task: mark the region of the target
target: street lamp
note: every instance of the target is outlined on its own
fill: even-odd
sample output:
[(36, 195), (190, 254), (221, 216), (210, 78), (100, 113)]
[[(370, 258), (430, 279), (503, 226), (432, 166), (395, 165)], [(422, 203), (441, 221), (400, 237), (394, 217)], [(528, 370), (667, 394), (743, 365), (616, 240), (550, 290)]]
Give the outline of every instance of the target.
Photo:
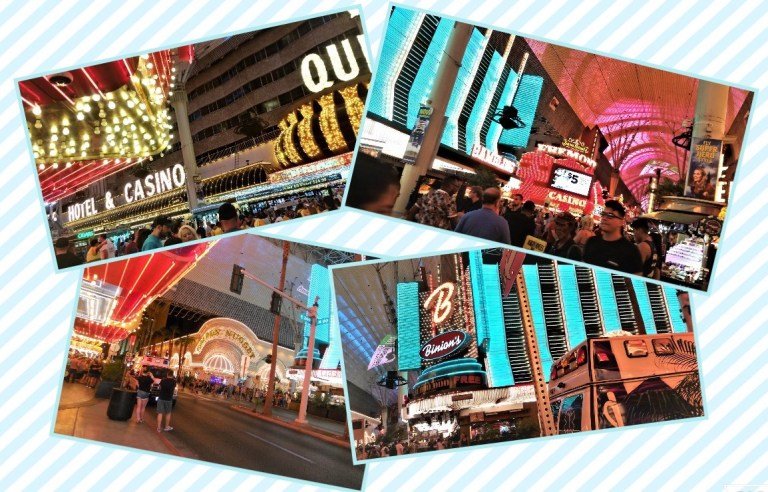
[[(316, 297), (313, 306), (307, 308), (304, 303), (296, 299), (282, 291), (273, 287), (266, 282), (251, 274), (244, 269), (241, 269), (242, 275), (260, 284), (276, 293), (284, 299), (292, 303), (301, 309), (307, 309), (307, 315), (310, 319), (310, 335), (308, 345), (308, 353), (306, 362), (302, 397), (298, 417), (295, 421), (301, 424), (306, 423), (306, 413), (308, 401), (308, 390), (311, 377), (313, 361), (313, 356), (317, 318), (317, 312), (319, 304), (319, 296)], [(276, 335), (273, 340), (273, 351), (271, 376), (270, 381), (270, 388), (274, 387), (272, 382), (274, 379), (274, 367), (276, 363), (276, 347), (278, 340)], [(266, 405), (271, 402), (272, 395), (268, 391)]]
[(307, 315), (310, 320), (310, 332), (307, 350), (307, 357), (305, 360), (305, 368), (300, 407), (298, 416), (295, 422), (299, 424), (307, 424), (306, 415), (310, 382), (313, 368), (313, 364), (315, 336), (317, 321), (317, 314), (319, 303), (319, 296), (316, 296), (314, 303), (307, 311)]

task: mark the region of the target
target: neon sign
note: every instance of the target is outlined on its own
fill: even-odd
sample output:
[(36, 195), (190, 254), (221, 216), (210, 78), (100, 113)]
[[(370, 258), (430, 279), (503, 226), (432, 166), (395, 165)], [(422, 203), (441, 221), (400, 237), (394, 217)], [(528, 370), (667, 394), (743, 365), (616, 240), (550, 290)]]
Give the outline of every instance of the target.
[[(184, 186), (186, 182), (186, 176), (183, 164), (177, 163), (173, 167), (158, 171), (148, 175), (142, 180), (138, 179), (133, 182), (126, 183), (124, 187), (124, 196), (127, 203), (131, 203), (146, 198), (177, 188)], [(110, 203), (111, 195), (108, 191), (105, 197), (106, 203)], [(110, 208), (108, 204), (106, 208)]]
[(517, 171), (518, 165), (517, 163), (490, 150), (476, 143), (472, 148), (471, 156), (476, 159), (492, 167), (513, 175)]
[(469, 339), (466, 332), (460, 331), (448, 331), (440, 334), (429, 340), (420, 350), (420, 356), (424, 359), (430, 360), (445, 357), (465, 347)]
[(539, 144), (537, 148), (541, 151), (557, 156), (565, 157), (569, 157), (581, 163), (590, 167), (595, 168), (597, 165), (596, 161), (582, 154), (571, 149), (544, 144)]
[[(111, 191), (107, 191), (104, 196), (104, 210), (109, 211), (120, 205), (133, 203), (182, 187), (186, 186), (186, 174), (183, 164), (177, 163), (171, 167), (152, 173), (141, 179), (129, 182), (124, 185), (122, 203), (118, 203), (118, 197), (113, 196)], [(69, 222), (93, 216), (100, 212), (97, 208), (95, 197), (91, 197), (81, 202), (68, 205), (67, 210), (67, 221)]]
[(447, 282), (442, 284), (433, 291), (426, 300), (423, 305), (426, 310), (430, 310), (430, 305), (435, 301), (434, 305), (433, 318), (434, 323), (438, 324), (442, 322), (450, 315), (453, 306), (451, 300), (455, 290), (454, 284), (450, 282)]
[(572, 138), (567, 138), (562, 141), (562, 147), (576, 151), (583, 154), (588, 154), (589, 150), (586, 146), (581, 140)]
[[(316, 93), (333, 86), (336, 82), (331, 80), (326, 62), (317, 53), (311, 53), (303, 58), (301, 64), (301, 72), (304, 83), (309, 90)], [(349, 81), (359, 76), (360, 70), (349, 39), (345, 39), (340, 42), (349, 70), (345, 70), (340, 54), (336, 45), (332, 44), (325, 47), (332, 66), (333, 73), (338, 81)], [(356, 40), (369, 66), (367, 52), (363, 35), (357, 35)]]

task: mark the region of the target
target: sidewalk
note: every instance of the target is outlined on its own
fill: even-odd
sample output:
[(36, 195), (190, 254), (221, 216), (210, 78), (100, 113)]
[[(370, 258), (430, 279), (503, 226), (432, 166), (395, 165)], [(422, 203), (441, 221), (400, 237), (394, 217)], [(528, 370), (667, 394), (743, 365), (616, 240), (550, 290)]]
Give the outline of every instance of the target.
[(58, 434), (65, 435), (167, 454), (181, 455), (161, 433), (156, 432), (153, 426), (154, 422), (137, 423), (132, 419), (125, 421), (117, 421), (107, 418), (108, 399), (94, 399), (95, 390), (84, 385), (76, 383), (64, 383), (55, 425), (54, 432)]
[(267, 417), (260, 413), (262, 409), (261, 404), (257, 408), (257, 412), (253, 412), (253, 405), (246, 402), (231, 405), (232, 410), (258, 418), (307, 435), (320, 439), (328, 443), (343, 447), (350, 448), (349, 436), (345, 435), (346, 429), (346, 424), (344, 423), (310, 415), (306, 416), (307, 424), (302, 425), (295, 422), (295, 420), (298, 416), (298, 412), (279, 407), (272, 407), (272, 417)]

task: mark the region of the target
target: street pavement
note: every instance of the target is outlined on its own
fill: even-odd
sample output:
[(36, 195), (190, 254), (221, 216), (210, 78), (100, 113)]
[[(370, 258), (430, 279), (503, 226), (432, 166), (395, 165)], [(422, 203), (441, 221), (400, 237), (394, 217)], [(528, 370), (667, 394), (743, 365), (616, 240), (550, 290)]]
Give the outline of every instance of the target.
[[(342, 436), (345, 428), (344, 424), (316, 418), (310, 418), (311, 427), (299, 431), (286, 424), (295, 418), (296, 413), (280, 408), (274, 408), (273, 417), (284, 422), (282, 426), (261, 418), (256, 418), (242, 409), (250, 404), (181, 392), (172, 414), (172, 431), (156, 433), (156, 413), (153, 406), (147, 407), (144, 424), (136, 424), (131, 418), (128, 422), (112, 421), (106, 415), (108, 400), (93, 399), (93, 390), (79, 384), (65, 383), (61, 397), (55, 429), (56, 433), (211, 462), (299, 479), (355, 489), (361, 489), (365, 466), (353, 466), (347, 439)], [(323, 440), (303, 432), (323, 432)], [(233, 410), (233, 405), (241, 405), (240, 411)]]
[[(300, 479), (356, 489), (362, 486), (364, 466), (352, 466), (350, 448), (327, 443), (313, 437), (231, 410), (231, 402), (181, 393), (172, 414), (172, 431), (163, 433), (164, 437), (184, 456), (227, 465)], [(156, 416), (154, 409), (150, 408), (147, 415), (147, 421)]]

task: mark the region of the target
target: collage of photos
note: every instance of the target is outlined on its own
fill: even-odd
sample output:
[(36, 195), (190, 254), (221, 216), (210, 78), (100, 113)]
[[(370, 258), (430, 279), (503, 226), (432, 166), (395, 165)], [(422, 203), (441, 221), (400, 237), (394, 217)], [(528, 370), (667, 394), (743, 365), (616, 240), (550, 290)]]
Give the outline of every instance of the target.
[(511, 250), (476, 250), (440, 256), (334, 267), (333, 277), (344, 355), (352, 433), (357, 462), (395, 456), (704, 416), (688, 294), (674, 288)]
[(371, 77), (363, 28), (357, 11), (344, 11), (294, 23), (51, 74), (19, 82), (35, 164), (59, 269), (84, 264), (339, 209)]
[[(389, 10), (378, 59), (372, 64), (359, 9), (331, 12), (278, 25), (17, 81), (56, 268), (82, 273), (53, 427), (54, 435), (230, 467), (331, 487), (362, 490), (367, 462), (382, 458), (704, 417), (704, 407), (689, 293), (706, 293), (710, 285), (754, 92), (573, 49), (396, 5)], [(495, 247), (443, 254), (372, 258), (320, 237), (282, 235), (282, 228), (267, 226), (300, 218), (292, 231), (360, 210), (385, 217), (387, 226), (431, 233), (429, 227), (487, 240)]]
[(357, 161), (350, 182), (346, 205), (436, 228), (448, 230), (704, 291), (708, 288), (753, 96), (752, 92), (478, 26), (473, 26), (426, 12), (397, 6), (391, 12), (366, 112)]

